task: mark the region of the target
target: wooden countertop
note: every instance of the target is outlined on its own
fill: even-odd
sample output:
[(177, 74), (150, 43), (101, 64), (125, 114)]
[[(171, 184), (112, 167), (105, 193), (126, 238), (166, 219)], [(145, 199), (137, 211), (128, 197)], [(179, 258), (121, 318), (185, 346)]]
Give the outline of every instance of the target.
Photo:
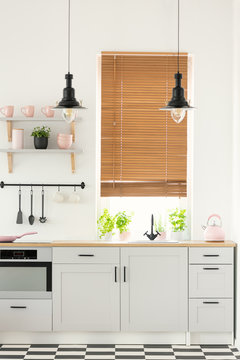
[(173, 243), (169, 242), (163, 243), (153, 242), (155, 241), (149, 242), (125, 242), (121, 241), (117, 242), (92, 241), (74, 241), (68, 240), (70, 241), (63, 241), (41, 242), (23, 242), (17, 241), (13, 243), (0, 243), (0, 247), (61, 247), (236, 247), (237, 245), (234, 241), (217, 242), (192, 241), (185, 241), (178, 243)]

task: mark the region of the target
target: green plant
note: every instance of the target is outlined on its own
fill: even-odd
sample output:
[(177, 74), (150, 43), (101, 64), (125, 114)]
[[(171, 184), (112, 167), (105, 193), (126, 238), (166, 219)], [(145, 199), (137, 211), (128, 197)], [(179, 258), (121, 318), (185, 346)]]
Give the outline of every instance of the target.
[[(101, 238), (107, 234), (107, 233), (112, 232), (115, 227), (116, 220), (116, 216), (111, 216), (108, 209), (104, 208), (103, 213), (99, 218), (97, 222), (98, 226), (99, 236)], [(114, 233), (113, 234), (114, 236)]]
[(44, 137), (49, 138), (50, 136), (51, 129), (50, 128), (46, 126), (41, 126), (43, 127), (35, 127), (32, 132), (31, 136), (37, 137), (39, 138)]
[(118, 212), (116, 215), (116, 225), (117, 229), (119, 229), (121, 235), (124, 231), (125, 232), (129, 231), (129, 226), (128, 226), (132, 220), (132, 215), (128, 215), (125, 210), (121, 212)]
[(186, 219), (186, 209), (179, 209), (177, 208), (169, 212), (169, 221), (171, 225), (171, 230), (174, 232), (178, 232), (183, 231), (187, 228)]
[(155, 218), (154, 223), (155, 231), (158, 231), (159, 233), (167, 231), (166, 230), (166, 225), (164, 221), (163, 220), (162, 215), (160, 215), (157, 217), (157, 221), (156, 219), (156, 215)]

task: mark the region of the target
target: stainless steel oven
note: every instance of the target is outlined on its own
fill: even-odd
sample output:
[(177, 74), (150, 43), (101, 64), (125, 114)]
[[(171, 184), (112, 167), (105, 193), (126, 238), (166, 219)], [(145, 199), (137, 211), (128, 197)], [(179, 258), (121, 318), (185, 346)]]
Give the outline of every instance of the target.
[(0, 248), (0, 298), (37, 298), (39, 299), (52, 297), (52, 248), (13, 248)]

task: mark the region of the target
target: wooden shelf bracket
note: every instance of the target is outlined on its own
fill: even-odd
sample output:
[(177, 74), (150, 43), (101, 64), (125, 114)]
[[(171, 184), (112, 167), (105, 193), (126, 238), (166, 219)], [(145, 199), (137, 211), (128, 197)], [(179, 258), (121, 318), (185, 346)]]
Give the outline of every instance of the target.
[(7, 153), (8, 167), (8, 172), (11, 173), (12, 173), (13, 169), (13, 157), (12, 155), (14, 154), (10, 153)]
[(12, 142), (12, 121), (9, 121), (8, 119), (7, 124), (7, 128), (8, 142)]

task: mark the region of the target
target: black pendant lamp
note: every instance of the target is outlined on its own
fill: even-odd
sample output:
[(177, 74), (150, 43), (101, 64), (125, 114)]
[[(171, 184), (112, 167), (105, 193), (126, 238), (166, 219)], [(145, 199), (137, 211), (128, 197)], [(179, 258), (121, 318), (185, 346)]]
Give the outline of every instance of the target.
[(62, 110), (62, 116), (65, 121), (69, 123), (73, 121), (76, 117), (76, 116), (78, 109), (86, 109), (86, 108), (82, 106), (81, 102), (78, 102), (75, 97), (75, 90), (72, 86), (72, 82), (73, 76), (70, 72), (70, 9), (71, 11), (70, 4), (70, 0), (68, 0), (68, 72), (65, 76), (66, 82), (66, 86), (63, 90), (63, 96), (62, 100), (58, 103), (56, 107), (53, 108), (56, 110)]
[(159, 109), (162, 110), (171, 111), (171, 115), (173, 119), (176, 123), (179, 123), (184, 119), (186, 111), (190, 110), (195, 108), (189, 105), (184, 96), (184, 89), (181, 85), (182, 75), (179, 71), (179, 34), (180, 14), (179, 7), (180, 0), (178, 0), (178, 53), (177, 72), (175, 75), (175, 86), (172, 91), (172, 97), (170, 101), (169, 100), (168, 105)]

